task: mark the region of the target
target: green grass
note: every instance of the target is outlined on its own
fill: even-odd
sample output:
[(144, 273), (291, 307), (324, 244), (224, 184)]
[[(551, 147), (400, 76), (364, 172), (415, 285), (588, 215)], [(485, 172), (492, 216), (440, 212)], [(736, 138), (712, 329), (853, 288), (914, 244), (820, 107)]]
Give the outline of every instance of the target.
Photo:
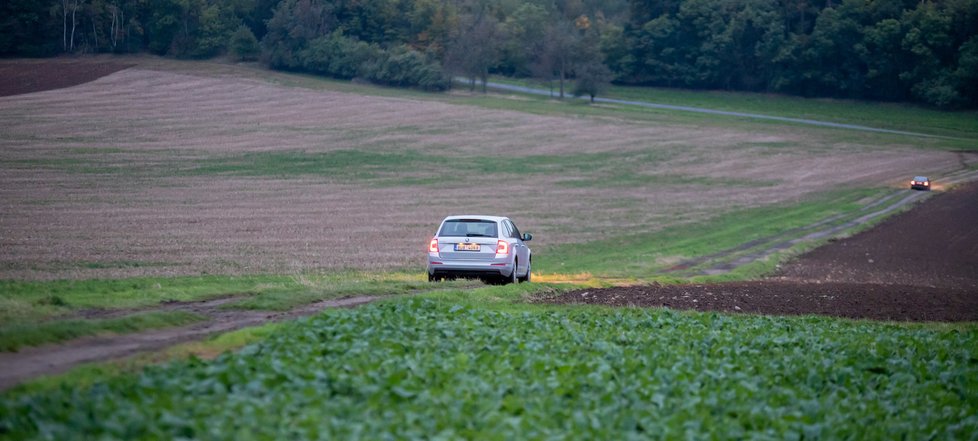
[(314, 318), (287, 324), (260, 342), (209, 361), (190, 359), (121, 375), (83, 387), (17, 391), (0, 396), (0, 436), (8, 438), (244, 438), (283, 439), (415, 438), (518, 439), (571, 438), (592, 439), (685, 438), (962, 439), (978, 431), (978, 329), (970, 327), (903, 326), (812, 317), (777, 318), (633, 309), (469, 306), (441, 300), (405, 299), (348, 310), (332, 310)]
[(89, 320), (80, 318), (72, 319), (59, 319), (35, 323), (5, 323), (0, 326), (0, 352), (16, 351), (25, 347), (61, 342), (80, 337), (105, 333), (121, 334), (168, 327), (180, 326), (203, 320), (204, 316), (182, 311), (168, 311), (166, 312), (155, 312), (139, 313), (111, 319)]
[(137, 374), (146, 367), (151, 365), (190, 358), (212, 359), (219, 355), (260, 341), (279, 331), (286, 324), (281, 322), (271, 322), (263, 325), (245, 328), (212, 336), (203, 340), (180, 344), (158, 352), (144, 353), (121, 359), (83, 364), (75, 367), (64, 373), (34, 378), (11, 389), (7, 394), (47, 393), (53, 390), (71, 388), (82, 389), (118, 376)]
[[(704, 222), (667, 228), (660, 231), (611, 238), (592, 242), (561, 245), (550, 247), (534, 259), (534, 271), (542, 273), (560, 273), (567, 274), (588, 273), (596, 277), (629, 278), (667, 282), (685, 279), (683, 275), (662, 275), (661, 271), (685, 260), (733, 248), (753, 240), (780, 234), (798, 227), (806, 226), (838, 213), (855, 213), (862, 205), (857, 202), (867, 196), (882, 195), (885, 190), (875, 189), (861, 189), (836, 192), (797, 204), (783, 204), (775, 206), (740, 210), (724, 214)], [(755, 275), (772, 269), (777, 262), (772, 261), (743, 270)], [(726, 277), (742, 278), (745, 274), (734, 274)], [(799, 232), (799, 237), (809, 232)]]
[(423, 269), (419, 268), (415, 273), (358, 273), (346, 272), (302, 275), (297, 277), (304, 289), (270, 289), (228, 305), (227, 308), (262, 310), (287, 310), (317, 301), (358, 296), (390, 296), (416, 293), (438, 289), (457, 289), (481, 286), (481, 282), (461, 280), (442, 283), (435, 285), (428, 282)]
[[(194, 176), (224, 175), (231, 176), (294, 178), (320, 177), (332, 181), (356, 181), (379, 186), (417, 185), (424, 186), (441, 186), (472, 174), (517, 176), (540, 175), (564, 178), (559, 184), (574, 187), (729, 186), (755, 187), (777, 185), (775, 181), (758, 181), (742, 179), (660, 174), (651, 175), (640, 172), (639, 167), (656, 164), (675, 157), (676, 151), (652, 151), (554, 154), (520, 156), (516, 162), (510, 157), (488, 156), (459, 156), (453, 153), (426, 153), (413, 151), (395, 152), (363, 149), (313, 153), (302, 151), (260, 152), (185, 160), (173, 160), (162, 166), (131, 171), (135, 175), (154, 177), (161, 173)], [(35, 166), (52, 168), (74, 173), (100, 173), (120, 166), (100, 163), (105, 158), (90, 158), (67, 161), (38, 162)], [(164, 264), (149, 262), (88, 262), (81, 266), (85, 268), (132, 267)]]
[[(749, 113), (826, 121), (941, 136), (978, 140), (978, 111), (943, 111), (907, 104), (831, 99), (811, 99), (784, 95), (740, 92), (688, 90), (650, 87), (610, 86), (603, 96), (609, 98)], [(492, 81), (538, 88), (543, 88), (539, 83), (523, 80), (494, 77)]]
[(228, 295), (253, 295), (272, 290), (297, 290), (303, 288), (292, 276), (270, 276), (257, 275), (251, 276), (146, 277), (123, 279), (112, 279), (33, 281), (0, 280), (0, 323), (35, 321), (65, 314), (79, 309), (114, 309), (147, 307), (166, 301), (185, 301), (200, 300)]
[(198, 166), (187, 172), (196, 175), (223, 174), (245, 176), (273, 176), (277, 177), (290, 176), (317, 175), (347, 179), (368, 179), (377, 177), (381, 173), (393, 173), (406, 166), (411, 167), (430, 162), (432, 158), (411, 152), (375, 152), (363, 150), (340, 150), (322, 153), (309, 153), (298, 151), (285, 151), (249, 153), (237, 156), (205, 160)]
[(89, 320), (78, 314), (85, 310), (115, 310), (135, 308), (151, 308), (163, 302), (180, 301), (195, 301), (228, 296), (239, 297), (222, 306), (228, 309), (283, 311), (318, 301), (361, 295), (387, 296), (408, 294), (437, 289), (457, 289), (481, 285), (476, 281), (460, 281), (431, 285), (419, 269), (410, 273), (367, 273), (347, 271), (318, 274), (311, 273), (286, 276), (263, 275), (234, 277), (225, 276), (172, 277), (66, 281), (0, 281), (0, 351), (12, 351), (23, 347), (63, 341), (82, 336), (104, 332), (125, 333), (186, 324), (203, 318), (192, 314), (160, 311), (132, 314), (117, 318)]

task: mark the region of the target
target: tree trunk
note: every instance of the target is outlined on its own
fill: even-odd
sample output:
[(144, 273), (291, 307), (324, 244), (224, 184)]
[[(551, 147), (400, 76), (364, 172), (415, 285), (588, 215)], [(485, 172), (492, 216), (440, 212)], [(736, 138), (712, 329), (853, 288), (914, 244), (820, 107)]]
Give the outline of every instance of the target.
[(78, 7), (78, 3), (79, 2), (75, 1), (72, 10), (72, 23), (70, 43), (70, 49), (73, 53), (74, 49), (74, 37), (77, 24), (76, 15)]
[(118, 11), (115, 6), (112, 6), (112, 19), (110, 27), (110, 45), (113, 53), (115, 52), (117, 44), (117, 33)]
[(99, 46), (97, 32), (96, 24), (95, 19), (93, 14), (92, 20), (93, 32), (93, 39), (95, 47), (96, 54), (99, 50)]
[(562, 61), (561, 60), (560, 67), (559, 96), (559, 97), (562, 101), (564, 98), (564, 87), (565, 75), (564, 62)]

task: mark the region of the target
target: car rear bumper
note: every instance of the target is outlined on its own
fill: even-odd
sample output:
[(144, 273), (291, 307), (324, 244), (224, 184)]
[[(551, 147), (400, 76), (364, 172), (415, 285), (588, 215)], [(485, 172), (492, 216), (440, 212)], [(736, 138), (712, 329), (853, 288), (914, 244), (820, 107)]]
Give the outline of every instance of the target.
[(911, 189), (918, 190), (930, 190), (930, 188), (929, 186), (917, 185), (913, 185), (912, 184)]
[(514, 270), (513, 262), (499, 261), (494, 260), (482, 262), (462, 261), (446, 261), (429, 258), (427, 269), (429, 274), (435, 276), (474, 277), (499, 276), (510, 276)]

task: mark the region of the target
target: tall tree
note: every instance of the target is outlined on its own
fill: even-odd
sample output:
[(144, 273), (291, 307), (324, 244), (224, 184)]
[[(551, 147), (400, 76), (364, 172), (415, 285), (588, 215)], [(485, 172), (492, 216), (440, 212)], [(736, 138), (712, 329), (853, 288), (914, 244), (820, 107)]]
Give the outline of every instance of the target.
[(503, 37), (503, 33), (497, 20), (484, 10), (474, 15), (461, 17), (457, 31), (447, 51), (445, 63), (449, 71), (454, 74), (460, 74), (470, 78), (471, 88), (474, 90), (476, 79), (481, 79), (484, 93), (487, 86), (489, 71), (499, 62)]
[(546, 40), (541, 57), (547, 59), (552, 67), (552, 75), (556, 74), (559, 82), (559, 98), (563, 99), (565, 95), (565, 82), (573, 67), (575, 52), (579, 37), (579, 32), (569, 20), (560, 19), (547, 28)]

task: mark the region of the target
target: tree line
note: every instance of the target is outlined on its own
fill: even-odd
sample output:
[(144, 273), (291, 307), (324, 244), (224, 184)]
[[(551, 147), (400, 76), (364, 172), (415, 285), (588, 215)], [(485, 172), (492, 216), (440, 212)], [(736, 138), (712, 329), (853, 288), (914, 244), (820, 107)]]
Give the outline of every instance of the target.
[(0, 56), (47, 56), (62, 53), (127, 53), (144, 51), (181, 58), (205, 58), (226, 54), (239, 60), (259, 60), (273, 68), (432, 90), (446, 89), (455, 76), (470, 78), (471, 89), (492, 74), (540, 79), (563, 97), (567, 80), (573, 80), (573, 94), (595, 96), (608, 83), (785, 93), (813, 97), (830, 97), (917, 102), (943, 108), (978, 108), (978, 0), (369, 0), (6, 0), (0, 7)]

